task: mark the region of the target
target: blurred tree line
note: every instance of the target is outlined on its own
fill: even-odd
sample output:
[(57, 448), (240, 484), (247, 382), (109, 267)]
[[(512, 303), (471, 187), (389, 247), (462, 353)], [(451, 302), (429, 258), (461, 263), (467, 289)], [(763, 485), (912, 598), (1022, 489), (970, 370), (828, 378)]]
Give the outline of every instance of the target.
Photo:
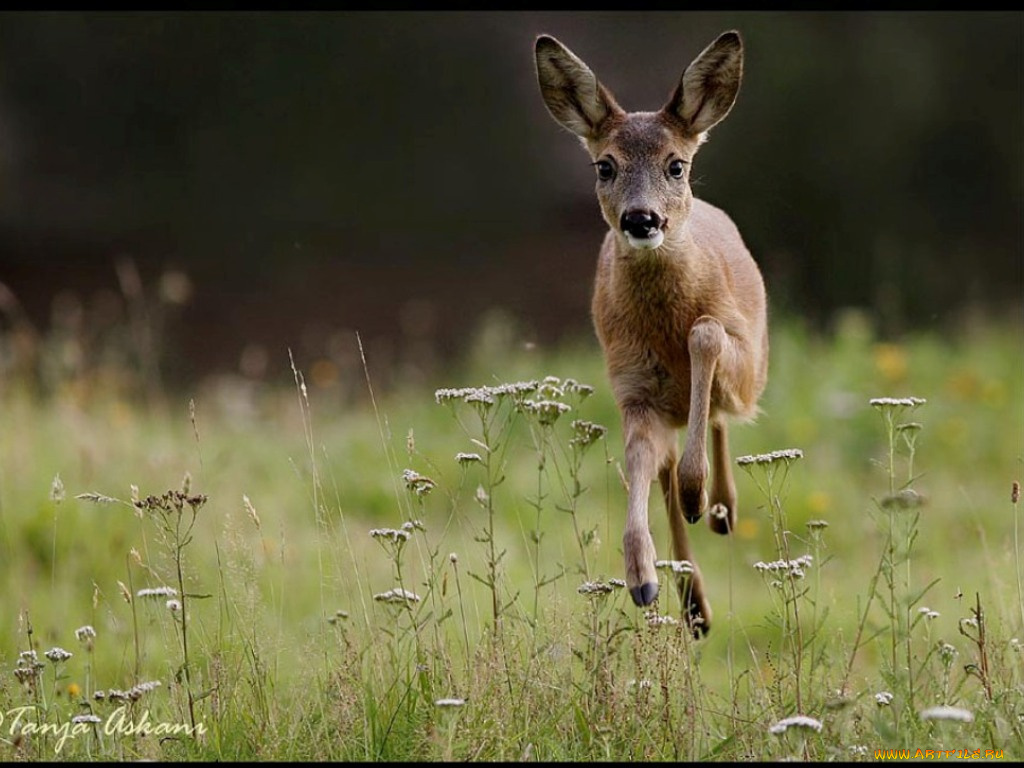
[(286, 346), (331, 355), (358, 330), (387, 358), (458, 354), (484, 312), (502, 308), (538, 340), (589, 333), (589, 300), (594, 258), (603, 232), (586, 155), (549, 119), (536, 88), (532, 50), (535, 34), (553, 33), (580, 55), (628, 109), (660, 108), (688, 62), (723, 29), (738, 28), (747, 42), (745, 78), (736, 107), (702, 150), (693, 168), (697, 194), (731, 212), (766, 275), (773, 307), (824, 323), (839, 307), (866, 307), (889, 334), (926, 326), (949, 327), (966, 311), (1018, 312), (1022, 297), (1021, 12), (424, 12), (303, 12), (9, 12), (0, 17), (0, 281), (14, 298), (0, 304), (0, 330), (9, 322), (13, 300), (35, 328), (46, 329), (63, 301), (131, 313), (132, 299), (122, 277), (137, 269), (136, 297), (149, 286), (178, 285), (176, 314), (165, 339), (180, 375), (235, 369), (255, 348), (284, 368)]

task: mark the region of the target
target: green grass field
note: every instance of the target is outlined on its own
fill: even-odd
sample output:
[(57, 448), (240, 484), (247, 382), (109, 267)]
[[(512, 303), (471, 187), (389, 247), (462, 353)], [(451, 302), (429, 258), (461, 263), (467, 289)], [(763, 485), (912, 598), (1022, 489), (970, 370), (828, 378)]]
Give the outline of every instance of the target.
[[(1024, 759), (1024, 606), (1021, 601), (1024, 511), (1010, 489), (1024, 474), (1024, 328), (985, 324), (952, 335), (922, 334), (882, 343), (863, 316), (849, 314), (827, 336), (776, 319), (769, 380), (758, 422), (731, 430), (734, 457), (798, 447), (802, 459), (736, 469), (741, 517), (732, 537), (714, 535), (703, 521), (689, 529), (715, 616), (711, 634), (697, 642), (679, 621), (680, 602), (666, 570), (656, 615), (646, 617), (611, 580), (622, 578), (621, 535), (625, 510), (620, 426), (594, 340), (549, 350), (520, 348), (500, 325), (483, 332), (464, 362), (436, 381), (381, 391), (344, 392), (331, 376), (308, 373), (319, 361), (296, 360), (297, 385), (277, 388), (212, 381), (149, 408), (118, 394), (104, 374), (56, 382), (47, 396), (9, 381), (0, 393), (0, 755), (6, 759), (511, 760), (873, 760), (884, 757)], [(515, 396), (496, 396), (494, 404), (435, 401), (435, 389), (545, 380), (559, 379), (520, 398), (566, 403), (568, 412), (517, 407)], [(653, 490), (650, 518), (660, 557), (670, 557), (661, 494)], [(608, 432), (585, 446), (573, 420), (603, 424)], [(813, 556), (808, 567), (766, 571), (753, 565)], [(920, 407), (871, 406), (871, 398), (926, 398)], [(57, 662), (44, 655), (56, 647), (73, 655)]]

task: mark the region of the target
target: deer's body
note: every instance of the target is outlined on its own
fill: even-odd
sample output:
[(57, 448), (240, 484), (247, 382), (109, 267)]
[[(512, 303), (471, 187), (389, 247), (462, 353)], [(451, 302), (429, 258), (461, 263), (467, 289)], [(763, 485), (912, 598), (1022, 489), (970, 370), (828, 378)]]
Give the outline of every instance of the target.
[[(752, 418), (767, 378), (768, 344), (765, 291), (760, 273), (732, 220), (720, 209), (692, 197), (688, 181), (690, 162), (710, 127), (725, 117), (734, 102), (742, 71), (742, 48), (738, 35), (725, 32), (689, 66), (668, 104), (658, 112), (625, 113), (582, 61), (551, 37), (541, 36), (537, 42), (537, 69), (543, 97), (554, 118), (582, 139), (598, 170), (597, 193), (609, 230), (599, 256), (592, 304), (593, 318), (624, 427), (628, 506), (623, 543), (629, 591), (637, 605), (651, 604), (658, 593), (654, 545), (649, 531), (647, 512), (650, 486), (656, 476), (661, 484), (670, 523), (674, 557), (692, 562), (695, 573), (679, 582), (692, 628), (707, 632), (711, 619), (700, 574), (690, 553), (684, 519), (694, 523), (710, 504), (710, 527), (725, 534), (735, 526), (736, 496), (727, 447), (726, 417)], [(706, 437), (710, 425), (715, 468), (710, 498), (705, 489), (708, 473)], [(681, 460), (676, 449), (676, 429), (689, 427)]]

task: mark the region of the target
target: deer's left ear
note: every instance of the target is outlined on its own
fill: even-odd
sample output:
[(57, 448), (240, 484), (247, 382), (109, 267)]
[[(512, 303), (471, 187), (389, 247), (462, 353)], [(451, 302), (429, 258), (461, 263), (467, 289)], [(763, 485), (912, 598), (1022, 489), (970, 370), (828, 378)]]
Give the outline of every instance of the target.
[(737, 31), (726, 31), (712, 43), (688, 66), (670, 100), (663, 109), (682, 120), (688, 133), (698, 135), (708, 130), (726, 117), (735, 102), (743, 73), (743, 42)]

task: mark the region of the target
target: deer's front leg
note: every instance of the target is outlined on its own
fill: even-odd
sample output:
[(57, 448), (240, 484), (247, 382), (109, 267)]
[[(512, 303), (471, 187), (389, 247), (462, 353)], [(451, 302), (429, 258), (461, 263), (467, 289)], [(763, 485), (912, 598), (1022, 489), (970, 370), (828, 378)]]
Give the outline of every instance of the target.
[(728, 342), (724, 328), (718, 320), (709, 316), (701, 316), (693, 325), (688, 336), (688, 347), (690, 358), (690, 402), (686, 440), (683, 454), (678, 467), (679, 483), (684, 515), (689, 522), (696, 522), (702, 515), (707, 504), (707, 494), (705, 488), (708, 472), (707, 450), (706, 441), (713, 379), (720, 358)]
[(648, 513), (650, 486), (657, 473), (659, 465), (668, 448), (672, 432), (660, 419), (647, 408), (636, 406), (623, 407), (626, 470), (628, 486), (628, 506), (623, 542), (627, 586), (635, 604), (641, 606), (650, 605), (657, 596), (659, 587), (655, 566), (656, 552), (649, 528)]

